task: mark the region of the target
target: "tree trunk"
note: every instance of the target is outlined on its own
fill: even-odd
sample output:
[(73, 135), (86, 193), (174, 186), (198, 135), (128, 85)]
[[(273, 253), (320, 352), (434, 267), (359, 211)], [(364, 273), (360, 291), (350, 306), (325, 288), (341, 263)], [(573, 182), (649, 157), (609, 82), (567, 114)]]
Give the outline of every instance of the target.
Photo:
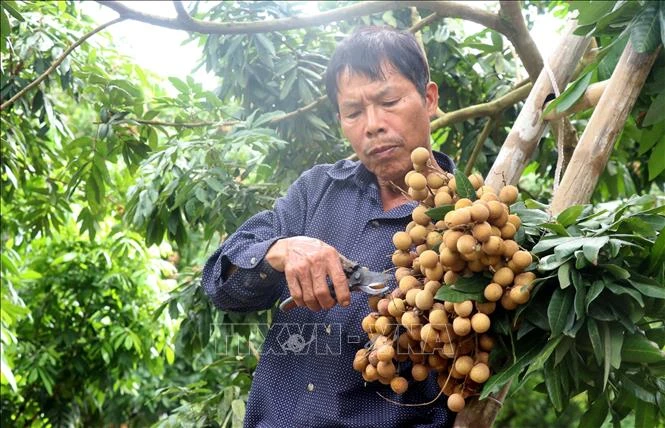
[[(523, 170), (526, 166), (545, 129), (547, 124), (542, 118), (542, 110), (548, 96), (553, 93), (553, 88), (547, 68), (544, 67), (502, 147), (486, 179), (486, 184), (497, 190), (505, 184), (517, 184)], [(549, 66), (559, 88), (563, 89), (570, 79), (577, 64), (588, 46), (590, 39), (571, 34), (577, 24), (573, 21), (556, 49), (548, 60)]]
[(571, 205), (588, 203), (599, 178), (604, 170), (617, 137), (624, 125), (626, 118), (633, 106), (660, 49), (650, 53), (637, 53), (629, 41), (598, 104), (591, 117), (559, 186), (553, 197), (551, 208), (552, 213), (556, 215)]

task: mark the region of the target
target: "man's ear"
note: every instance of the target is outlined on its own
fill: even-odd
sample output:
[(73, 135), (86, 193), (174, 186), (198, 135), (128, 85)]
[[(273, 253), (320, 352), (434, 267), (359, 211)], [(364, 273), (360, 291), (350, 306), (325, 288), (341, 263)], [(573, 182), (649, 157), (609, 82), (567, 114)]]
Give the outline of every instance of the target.
[(429, 116), (431, 117), (435, 116), (438, 108), (438, 101), (439, 97), (437, 84), (435, 82), (429, 81), (425, 89), (425, 98), (426, 106)]

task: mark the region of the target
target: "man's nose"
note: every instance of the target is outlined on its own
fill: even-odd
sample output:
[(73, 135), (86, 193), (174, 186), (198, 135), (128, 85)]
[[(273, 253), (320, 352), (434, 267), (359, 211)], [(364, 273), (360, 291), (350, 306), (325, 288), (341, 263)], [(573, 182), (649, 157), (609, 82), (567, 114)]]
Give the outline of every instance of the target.
[(366, 110), (366, 136), (369, 138), (375, 137), (385, 131), (383, 119), (383, 114), (380, 108), (373, 105), (369, 105)]

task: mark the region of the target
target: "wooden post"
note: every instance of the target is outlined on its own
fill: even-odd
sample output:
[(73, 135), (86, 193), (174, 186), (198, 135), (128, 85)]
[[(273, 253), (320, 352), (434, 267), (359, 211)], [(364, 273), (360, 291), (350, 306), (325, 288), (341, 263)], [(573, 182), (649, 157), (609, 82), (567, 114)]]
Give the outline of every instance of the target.
[(626, 119), (636, 100), (658, 54), (659, 48), (651, 53), (637, 53), (629, 41), (596, 108), (593, 113), (567, 168), (559, 187), (553, 197), (550, 210), (555, 215), (572, 205), (588, 203), (599, 178), (604, 170), (617, 137), (624, 125)]
[[(498, 190), (505, 184), (517, 184), (523, 170), (526, 166), (546, 127), (547, 123), (542, 118), (542, 110), (548, 95), (553, 94), (553, 88), (546, 65), (541, 72), (534, 86), (501, 149), (485, 181), (490, 186)], [(567, 29), (558, 46), (547, 61), (559, 89), (563, 90), (573, 74), (575, 68), (590, 42), (589, 38), (572, 35), (577, 21), (572, 21)]]

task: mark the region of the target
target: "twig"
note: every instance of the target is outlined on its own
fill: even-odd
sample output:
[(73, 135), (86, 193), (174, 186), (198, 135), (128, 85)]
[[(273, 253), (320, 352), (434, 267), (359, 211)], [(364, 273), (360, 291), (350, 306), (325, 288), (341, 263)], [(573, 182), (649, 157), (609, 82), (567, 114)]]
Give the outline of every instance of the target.
[(498, 114), (489, 118), (479, 136), (472, 152), (466, 165), (464, 173), (468, 177), (472, 172), (473, 167), (478, 156), (482, 148), (485, 141), (488, 137), (493, 128), (496, 123)]
[(493, 101), (464, 108), (450, 112), (445, 113), (431, 122), (431, 132), (450, 124), (460, 122), (469, 119), (482, 116), (493, 116), (508, 107), (515, 104), (520, 101), (526, 99), (530, 92), (532, 87), (531, 83), (520, 87)]
[(435, 12), (422, 19), (415, 23), (410, 27), (408, 31), (412, 33), (415, 33), (421, 30), (421, 29), (435, 21), (439, 17), (438, 13)]
[(55, 70), (73, 50), (79, 46), (90, 37), (109, 26), (124, 20), (125, 18), (121, 17), (117, 18), (99, 26), (77, 40), (54, 61), (48, 69), (47, 69), (33, 81), (0, 106), (0, 111), (1, 111), (12, 105), (27, 92), (42, 82), (49, 74)]
[[(219, 122), (221, 121), (212, 121), (190, 122), (170, 122), (154, 120), (132, 119), (127, 119), (121, 122), (115, 122), (118, 123), (122, 123), (135, 122), (143, 125), (166, 126), (189, 128), (203, 127), (210, 126), (228, 126), (235, 125), (241, 123), (241, 121), (236, 120)], [(94, 122), (94, 124), (100, 124), (105, 122)]]
[(318, 98), (309, 104), (302, 107), (296, 110), (277, 117), (271, 119), (269, 123), (274, 124), (314, 109), (320, 104), (327, 99), (327, 95), (323, 95)]

